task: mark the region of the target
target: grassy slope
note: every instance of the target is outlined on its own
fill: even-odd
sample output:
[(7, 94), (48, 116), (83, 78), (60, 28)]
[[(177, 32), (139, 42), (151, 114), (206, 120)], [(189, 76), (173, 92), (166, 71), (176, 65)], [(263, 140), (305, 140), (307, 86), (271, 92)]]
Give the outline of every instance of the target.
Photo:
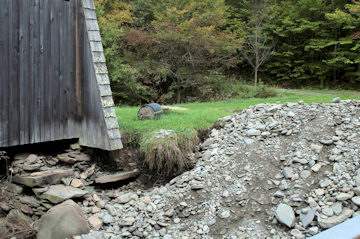
[[(120, 129), (122, 131), (126, 131), (130, 133), (135, 132), (142, 133), (160, 129), (170, 129), (179, 132), (183, 132), (187, 129), (206, 129), (212, 126), (217, 119), (226, 115), (231, 115), (233, 110), (241, 110), (253, 105), (266, 102), (268, 103), (285, 102), (297, 102), (302, 99), (305, 103), (321, 103), (319, 102), (329, 103), (336, 96), (332, 95), (316, 95), (292, 93), (283, 93), (283, 97), (278, 97), (263, 99), (258, 98), (244, 99), (237, 99), (228, 101), (199, 103), (179, 104), (178, 106), (189, 108), (189, 111), (179, 112), (169, 112), (165, 114), (158, 120), (153, 120), (141, 121), (137, 119), (137, 112), (140, 107), (117, 107), (116, 112), (118, 116)], [(342, 100), (343, 99), (356, 99), (360, 100), (360, 97), (341, 95), (345, 91), (343, 91), (338, 93)]]

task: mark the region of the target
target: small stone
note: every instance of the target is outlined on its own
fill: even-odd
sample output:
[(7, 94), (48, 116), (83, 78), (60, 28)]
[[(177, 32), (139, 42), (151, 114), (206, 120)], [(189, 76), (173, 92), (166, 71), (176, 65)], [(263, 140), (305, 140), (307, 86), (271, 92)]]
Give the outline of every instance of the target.
[(70, 149), (75, 150), (81, 149), (80, 148), (80, 144), (79, 143), (75, 143), (70, 145)]
[(101, 210), (101, 209), (95, 206), (91, 208), (91, 212), (94, 214), (100, 212)]
[(310, 227), (307, 231), (308, 232), (312, 235), (314, 235), (318, 233), (319, 232), (319, 228), (315, 226), (314, 227)]
[(123, 220), (128, 223), (130, 224), (128, 225), (133, 225), (135, 221), (135, 218), (133, 217), (127, 217)]
[(123, 194), (118, 197), (117, 197), (115, 201), (122, 204), (128, 203), (130, 200), (135, 199), (135, 200), (139, 197), (135, 194), (131, 193), (126, 193), (124, 194)]
[(347, 193), (339, 193), (336, 197), (337, 200), (340, 201), (345, 201), (351, 198), (351, 195)]
[(358, 186), (354, 188), (353, 191), (354, 191), (355, 195), (360, 196), (360, 186)]
[(320, 139), (319, 142), (324, 145), (329, 145), (333, 144), (333, 140), (331, 139)]
[(203, 184), (198, 182), (199, 183), (192, 183), (191, 185), (191, 189), (197, 191), (195, 190), (200, 190), (204, 188), (204, 185)]
[(180, 219), (179, 218), (175, 218), (174, 221), (175, 225), (176, 224), (180, 223)]
[(92, 194), (94, 195), (91, 197), (93, 197), (93, 201), (96, 202), (97, 202), (101, 201), (100, 197), (96, 194)]
[(333, 216), (334, 214), (333, 210), (330, 208), (324, 208), (322, 211), (323, 214), (329, 217)]
[(310, 208), (308, 212), (305, 214), (300, 214), (300, 220), (302, 224), (302, 225), (305, 229), (313, 220), (315, 216), (315, 212), (316, 212), (314, 209)]
[(290, 233), (290, 234), (296, 238), (297, 239), (304, 238), (304, 236), (300, 230), (296, 229), (292, 229)]
[(114, 217), (109, 214), (107, 214), (103, 217), (103, 221), (105, 224), (109, 224), (113, 222), (114, 222)]
[(300, 172), (300, 177), (303, 179), (307, 179), (311, 174), (311, 172), (307, 170), (304, 170)]
[(93, 228), (95, 230), (99, 230), (102, 226), (103, 222), (101, 221), (97, 215), (95, 215), (91, 216), (88, 220), (88, 221), (92, 229)]
[(175, 210), (174, 209), (171, 209), (167, 210), (164, 214), (164, 216), (171, 217), (175, 214)]
[(247, 131), (246, 130), (246, 135), (249, 136), (257, 136), (261, 135), (261, 131), (256, 129), (252, 129), (254, 128), (250, 129)]
[(317, 196), (321, 196), (325, 194), (325, 191), (323, 189), (319, 188), (317, 189), (315, 189), (315, 193)]
[(29, 165), (33, 164), (38, 160), (38, 156), (34, 154), (30, 154), (30, 155), (26, 157), (25, 162), (25, 163)]
[(321, 145), (315, 144), (311, 144), (311, 149), (317, 153), (320, 153), (322, 150), (323, 146)]
[(207, 138), (209, 139), (205, 140), (201, 147), (204, 148), (206, 148), (215, 142), (215, 139), (213, 138)]
[(317, 163), (311, 167), (311, 170), (315, 172), (317, 172), (321, 169), (322, 165), (319, 163)]
[(100, 208), (105, 208), (105, 204), (107, 204), (103, 201), (98, 201), (97, 203), (96, 201), (96, 206)]
[(328, 179), (324, 179), (326, 180), (321, 180), (319, 184), (321, 188), (324, 188), (330, 186), (332, 183), (332, 181)]
[(41, 164), (33, 164), (27, 165), (29, 164), (25, 164), (22, 166), (23, 170), (28, 171), (33, 171), (39, 169), (41, 166)]
[(279, 204), (276, 210), (276, 218), (282, 223), (291, 228), (294, 226), (296, 220), (294, 212), (291, 206), (282, 203), (280, 204)]
[(337, 202), (335, 203), (331, 206), (331, 207), (333, 211), (336, 215), (339, 215), (342, 211), (342, 203), (338, 202)]
[(230, 210), (223, 210), (225, 211), (221, 212), (220, 217), (224, 219), (228, 218), (229, 216), (230, 218)]
[(290, 179), (293, 177), (294, 173), (293, 174), (293, 169), (289, 167), (285, 167), (283, 170), (283, 176), (284, 174), (285, 178)]
[(319, 206), (318, 205), (316, 201), (311, 197), (308, 198), (308, 203), (311, 208), (315, 208)]
[(74, 179), (72, 180), (70, 185), (73, 187), (77, 188), (81, 188), (85, 186), (84, 185), (80, 179)]
[(360, 206), (360, 196), (354, 196), (356, 197), (352, 197), (352, 199), (351, 199), (354, 204), (358, 206)]
[(281, 191), (276, 191), (274, 194), (275, 197), (283, 197), (286, 195)]
[(65, 163), (70, 164), (74, 164), (76, 161), (76, 159), (71, 157), (67, 154), (59, 154), (61, 155), (57, 155), (57, 159), (62, 162)]
[(11, 207), (10, 209), (9, 203), (8, 205), (6, 202), (0, 202), (0, 209), (1, 209), (6, 212), (10, 211)]
[(254, 141), (254, 140), (249, 138), (245, 138), (244, 140), (245, 144), (250, 145), (255, 142)]
[(293, 162), (296, 162), (302, 164), (306, 164), (309, 162), (304, 158), (295, 158), (294, 157)]

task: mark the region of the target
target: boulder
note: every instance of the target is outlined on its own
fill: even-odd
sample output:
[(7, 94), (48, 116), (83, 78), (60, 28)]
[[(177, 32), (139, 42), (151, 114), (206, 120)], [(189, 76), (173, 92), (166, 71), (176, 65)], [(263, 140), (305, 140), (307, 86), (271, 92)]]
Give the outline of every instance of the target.
[(68, 200), (48, 210), (46, 214), (41, 217), (39, 224), (39, 229), (37, 239), (59, 239), (72, 238), (73, 236), (85, 234), (89, 232), (89, 229), (87, 221), (85, 218), (80, 206), (78, 206), (73, 200)]
[(34, 173), (27, 175), (15, 175), (13, 178), (13, 182), (25, 185), (29, 187), (33, 187), (40, 186), (48, 184), (53, 185), (53, 184), (57, 184), (61, 182), (61, 178), (73, 175), (74, 173), (72, 169), (63, 170), (61, 169), (56, 169), (54, 170), (50, 170), (39, 172)]

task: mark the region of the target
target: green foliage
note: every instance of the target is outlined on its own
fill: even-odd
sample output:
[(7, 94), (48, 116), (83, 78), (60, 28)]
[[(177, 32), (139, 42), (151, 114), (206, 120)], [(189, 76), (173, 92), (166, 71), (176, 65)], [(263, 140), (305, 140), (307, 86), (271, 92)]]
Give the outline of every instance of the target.
[[(259, 73), (263, 82), (282, 86), (301, 87), (308, 86), (357, 88), (360, 84), (360, 5), (358, 0), (298, 0), (246, 0), (242, 1), (228, 0), (166, 0), (162, 1), (148, 0), (95, 0), (113, 93), (117, 104), (137, 105), (147, 102), (168, 103), (227, 99), (237, 95), (229, 90), (234, 85), (234, 79), (248, 78)], [(268, 54), (274, 48), (274, 52)]]
[(359, 61), (358, 41), (355, 29), (359, 29), (359, 16), (356, 12), (359, 5), (357, 1), (348, 1), (349, 4), (343, 4), (343, 1), (336, 1), (318, 0), (314, 1), (304, 0), (298, 1), (283, 1), (276, 5), (275, 12), (276, 10), (275, 18), (271, 25), (274, 36), (278, 39), (278, 43), (272, 59), (267, 65), (268, 71), (276, 80), (278, 84), (302, 86), (307, 85), (325, 85), (332, 86), (341, 84), (350, 86), (352, 82), (358, 80), (358, 59)]

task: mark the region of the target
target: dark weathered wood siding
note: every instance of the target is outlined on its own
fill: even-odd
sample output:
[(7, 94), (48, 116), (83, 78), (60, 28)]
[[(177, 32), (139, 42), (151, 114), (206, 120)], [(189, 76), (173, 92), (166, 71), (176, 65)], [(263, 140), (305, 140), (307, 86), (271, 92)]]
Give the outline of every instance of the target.
[[(79, 138), (82, 145), (110, 150), (118, 149), (122, 147), (114, 110), (104, 57), (102, 50), (101, 40), (93, 4), (93, 0), (0, 0), (0, 147), (5, 147), (74, 138)], [(98, 76), (98, 64), (102, 64), (103, 75)], [(104, 105), (103, 97), (107, 97), (111, 104)], [(98, 77), (106, 78), (106, 82), (100, 83)], [(111, 126), (107, 123), (115, 119), (116, 124)], [(103, 94), (103, 88), (108, 90)], [(92, 45), (96, 45), (97, 52)]]

